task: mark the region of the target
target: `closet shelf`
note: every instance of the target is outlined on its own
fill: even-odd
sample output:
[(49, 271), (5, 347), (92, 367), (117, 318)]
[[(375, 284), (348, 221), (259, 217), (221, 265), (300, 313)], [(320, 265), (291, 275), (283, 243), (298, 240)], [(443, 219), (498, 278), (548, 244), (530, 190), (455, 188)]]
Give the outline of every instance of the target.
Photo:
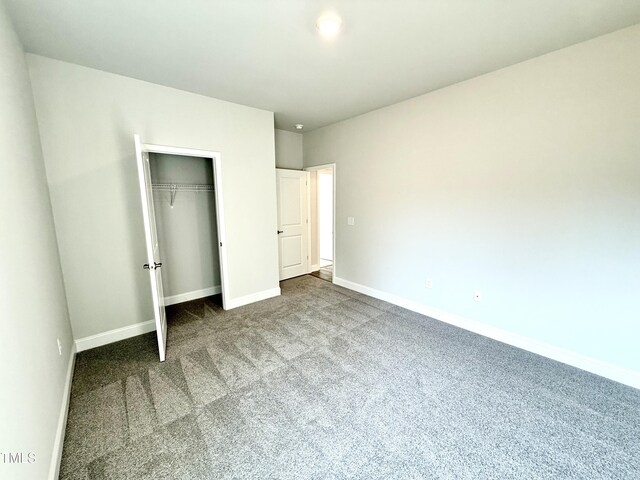
[(164, 191), (172, 191), (176, 190), (181, 191), (213, 191), (215, 186), (208, 184), (167, 184), (163, 183), (161, 184), (152, 184), (153, 190)]
[(210, 184), (172, 184), (161, 183), (157, 184), (152, 184), (152, 191), (170, 191), (170, 206), (173, 208), (177, 191), (196, 191), (194, 192), (203, 191), (214, 191), (214, 186)]

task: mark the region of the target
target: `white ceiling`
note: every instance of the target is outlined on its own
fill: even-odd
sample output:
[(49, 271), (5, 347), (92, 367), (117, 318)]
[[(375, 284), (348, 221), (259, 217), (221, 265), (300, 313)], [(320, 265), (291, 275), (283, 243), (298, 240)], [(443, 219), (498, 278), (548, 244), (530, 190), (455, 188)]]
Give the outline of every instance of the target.
[[(640, 22), (640, 0), (336, 0), (332, 2), (302, 0), (4, 0), (27, 51), (62, 60), (276, 112), (276, 127), (293, 131), (294, 123), (303, 123), (306, 131), (390, 104)], [(343, 33), (332, 42), (325, 41), (315, 32), (316, 17), (330, 9), (343, 17)]]

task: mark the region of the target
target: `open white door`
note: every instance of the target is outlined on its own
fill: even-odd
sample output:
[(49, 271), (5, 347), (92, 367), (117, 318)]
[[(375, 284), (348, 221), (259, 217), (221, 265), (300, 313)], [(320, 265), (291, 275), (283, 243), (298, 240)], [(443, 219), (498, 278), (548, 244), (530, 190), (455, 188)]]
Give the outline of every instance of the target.
[(278, 222), (279, 268), (280, 280), (282, 280), (309, 273), (309, 207), (308, 184), (309, 173), (304, 171), (276, 169), (277, 189)]
[(149, 158), (149, 153), (143, 150), (139, 135), (135, 134), (134, 138), (138, 170), (147, 254), (147, 263), (143, 267), (149, 270), (151, 290), (158, 342), (160, 361), (165, 361), (167, 331), (167, 324), (164, 299), (160, 260), (155, 215), (154, 210)]

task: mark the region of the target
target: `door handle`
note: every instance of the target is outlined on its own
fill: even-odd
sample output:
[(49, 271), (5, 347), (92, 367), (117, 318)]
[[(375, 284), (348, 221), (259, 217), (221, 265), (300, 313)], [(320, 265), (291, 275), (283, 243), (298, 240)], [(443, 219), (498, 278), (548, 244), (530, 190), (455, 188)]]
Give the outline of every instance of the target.
[(277, 234), (280, 234), (284, 232), (281, 230), (277, 230)]
[(154, 264), (152, 267), (148, 264), (144, 264), (142, 269), (153, 270), (162, 266), (162, 265), (161, 261), (160, 263), (154, 262)]

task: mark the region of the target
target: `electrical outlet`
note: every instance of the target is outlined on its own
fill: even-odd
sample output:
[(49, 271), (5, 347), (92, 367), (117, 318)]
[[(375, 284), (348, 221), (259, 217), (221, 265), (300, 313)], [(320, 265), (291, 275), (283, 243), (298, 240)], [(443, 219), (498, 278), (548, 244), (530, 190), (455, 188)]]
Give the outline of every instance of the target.
[(433, 288), (433, 282), (431, 278), (430, 278), (426, 280), (425, 287), (429, 289)]
[(482, 293), (478, 291), (474, 293), (474, 300), (479, 301), (483, 300), (482, 299)]
[(59, 338), (57, 338), (57, 344), (60, 357), (62, 354), (62, 346), (61, 342)]

